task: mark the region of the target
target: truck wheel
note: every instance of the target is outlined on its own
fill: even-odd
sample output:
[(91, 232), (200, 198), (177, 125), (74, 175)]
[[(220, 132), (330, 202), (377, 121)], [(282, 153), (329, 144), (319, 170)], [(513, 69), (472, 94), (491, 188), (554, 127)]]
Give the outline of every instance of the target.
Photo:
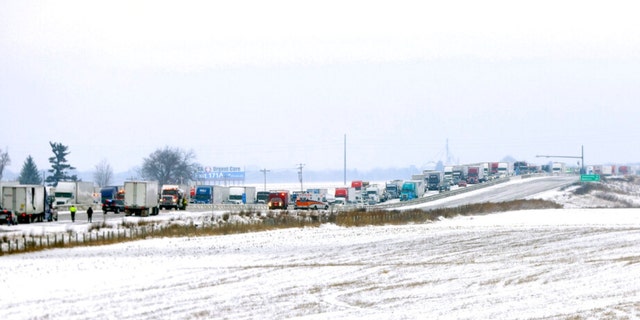
[(119, 214), (119, 208), (115, 208), (114, 210), (114, 214)]

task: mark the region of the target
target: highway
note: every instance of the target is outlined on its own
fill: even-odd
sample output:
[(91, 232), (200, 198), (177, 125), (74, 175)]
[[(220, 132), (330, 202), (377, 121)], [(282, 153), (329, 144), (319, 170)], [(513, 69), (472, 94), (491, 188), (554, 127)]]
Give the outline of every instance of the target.
[[(499, 202), (523, 199), (539, 193), (558, 188), (579, 181), (579, 176), (543, 176), (530, 178), (512, 177), (510, 181), (484, 187), (480, 186), (469, 187), (468, 192), (457, 188), (444, 194), (432, 193), (428, 194), (434, 201), (428, 201), (417, 204), (413, 202), (399, 203), (390, 203), (381, 205), (379, 209), (411, 209), (416, 208), (428, 210), (438, 208), (453, 207), (475, 203), (490, 202)], [(121, 221), (125, 217), (124, 213), (116, 214), (112, 212), (105, 214), (98, 208), (93, 215), (93, 222), (110, 221)], [(32, 223), (30, 227), (58, 226), (71, 224), (69, 211), (61, 211), (57, 222)], [(179, 215), (193, 211), (200, 214), (204, 211), (214, 211), (213, 207), (209, 209), (203, 208), (193, 209), (187, 208), (188, 211), (161, 210), (158, 217)], [(85, 210), (80, 210), (76, 215), (76, 224), (82, 224), (88, 222)], [(13, 226), (11, 229), (29, 229), (26, 224), (19, 227)], [(240, 210), (235, 206), (230, 206), (229, 209)], [(154, 219), (154, 217), (149, 217), (141, 219)], [(1, 233), (9, 230), (0, 230)]]
[(579, 176), (568, 175), (566, 176), (543, 176), (523, 179), (519, 177), (511, 178), (510, 181), (463, 193), (414, 206), (408, 206), (407, 208), (435, 209), (437, 208), (454, 207), (476, 203), (491, 202), (500, 202), (524, 199), (537, 194), (571, 184), (579, 180)]

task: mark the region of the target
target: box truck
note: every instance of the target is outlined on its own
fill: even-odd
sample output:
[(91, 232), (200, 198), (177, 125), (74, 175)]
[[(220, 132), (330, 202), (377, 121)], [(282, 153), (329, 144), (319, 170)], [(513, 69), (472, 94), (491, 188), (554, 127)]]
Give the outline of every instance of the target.
[(124, 184), (125, 193), (124, 202), (125, 214), (126, 216), (135, 215), (142, 216), (157, 215), (159, 212), (159, 190), (157, 181), (125, 181)]

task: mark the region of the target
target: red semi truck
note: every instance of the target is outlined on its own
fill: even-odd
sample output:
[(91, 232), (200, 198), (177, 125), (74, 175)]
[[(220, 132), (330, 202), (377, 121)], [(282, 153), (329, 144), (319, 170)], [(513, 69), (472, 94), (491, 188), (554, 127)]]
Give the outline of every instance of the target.
[(483, 169), (479, 166), (470, 166), (469, 168), (468, 166), (467, 177), (467, 182), (470, 184), (475, 184), (479, 183), (483, 181), (484, 175)]

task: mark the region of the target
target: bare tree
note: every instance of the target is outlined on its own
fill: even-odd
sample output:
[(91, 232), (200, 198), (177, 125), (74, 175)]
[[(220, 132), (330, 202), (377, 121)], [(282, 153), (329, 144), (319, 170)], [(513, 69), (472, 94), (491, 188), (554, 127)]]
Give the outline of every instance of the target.
[(100, 187), (104, 187), (110, 185), (113, 177), (113, 172), (112, 168), (105, 158), (100, 163), (95, 166), (94, 180), (98, 185)]
[(144, 159), (140, 173), (143, 178), (150, 180), (157, 180), (160, 185), (167, 184), (181, 184), (186, 183), (190, 180), (197, 165), (193, 160), (196, 158), (192, 151), (184, 151), (178, 148), (169, 148), (168, 146), (161, 150), (159, 149), (152, 153), (149, 157)]
[(11, 161), (7, 150), (3, 152), (0, 148), (0, 182), (2, 179), (4, 170), (6, 166), (10, 165)]

